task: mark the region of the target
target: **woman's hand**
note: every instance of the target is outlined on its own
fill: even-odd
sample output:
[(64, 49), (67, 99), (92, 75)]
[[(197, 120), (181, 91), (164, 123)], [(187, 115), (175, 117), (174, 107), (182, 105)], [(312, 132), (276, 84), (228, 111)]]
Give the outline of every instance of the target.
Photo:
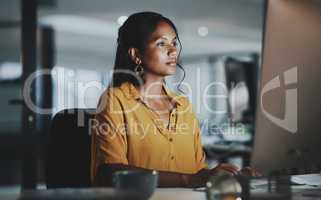
[(183, 177), (185, 184), (186, 187), (204, 187), (209, 178), (210, 177), (220, 172), (225, 172), (233, 176), (238, 174), (238, 167), (235, 166), (231, 164), (224, 163), (217, 165), (215, 168), (211, 169), (203, 169), (198, 172), (197, 173), (187, 177)]
[(211, 177), (220, 172), (224, 172), (230, 174), (231, 176), (240, 175), (245, 176), (249, 176), (258, 177), (263, 175), (256, 170), (250, 167), (246, 167), (240, 170), (237, 166), (231, 164), (225, 163), (221, 163), (214, 168), (212, 169), (203, 169), (196, 173), (197, 174), (193, 174), (190, 176), (186, 176), (183, 178), (185, 183), (186, 188), (187, 187), (204, 187), (210, 176)]
[(237, 175), (239, 172), (239, 168), (237, 166), (230, 164), (226, 163), (222, 163), (218, 165), (215, 168), (211, 169), (211, 175), (213, 175), (219, 172), (224, 172), (230, 174), (232, 176)]
[(256, 170), (250, 167), (244, 167), (243, 169), (239, 171), (239, 174), (243, 176), (247, 176), (258, 177), (262, 176), (262, 174)]

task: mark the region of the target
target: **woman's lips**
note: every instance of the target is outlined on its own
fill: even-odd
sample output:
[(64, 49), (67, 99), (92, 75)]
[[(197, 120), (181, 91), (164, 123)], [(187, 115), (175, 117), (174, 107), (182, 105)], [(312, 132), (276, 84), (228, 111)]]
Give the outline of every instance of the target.
[(176, 61), (170, 61), (166, 63), (167, 65), (176, 66)]

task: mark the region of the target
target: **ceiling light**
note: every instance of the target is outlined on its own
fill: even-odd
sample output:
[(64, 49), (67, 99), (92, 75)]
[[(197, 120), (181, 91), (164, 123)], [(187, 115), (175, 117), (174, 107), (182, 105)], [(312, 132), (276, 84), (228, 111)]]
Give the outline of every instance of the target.
[(198, 34), (203, 37), (207, 36), (208, 34), (208, 28), (204, 26), (200, 27), (198, 29)]

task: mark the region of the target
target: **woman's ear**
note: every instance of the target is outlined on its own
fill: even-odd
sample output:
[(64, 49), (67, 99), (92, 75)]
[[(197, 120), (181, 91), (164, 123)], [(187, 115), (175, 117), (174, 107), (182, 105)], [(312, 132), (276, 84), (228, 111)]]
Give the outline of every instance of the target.
[(139, 64), (141, 64), (141, 60), (138, 49), (136, 48), (131, 47), (131, 48), (128, 49), (128, 53), (132, 61), (138, 65)]

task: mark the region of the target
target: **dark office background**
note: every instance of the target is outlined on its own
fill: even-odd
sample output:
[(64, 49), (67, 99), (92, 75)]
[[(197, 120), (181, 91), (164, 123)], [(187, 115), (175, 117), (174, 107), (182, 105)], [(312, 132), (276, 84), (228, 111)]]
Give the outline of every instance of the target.
[[(51, 99), (53, 112), (49, 119), (62, 109), (78, 107), (83, 108), (94, 108), (101, 93), (108, 84), (114, 59), (117, 30), (122, 16), (127, 16), (134, 12), (148, 10), (159, 12), (172, 19), (178, 28), (183, 47), (181, 60), (186, 71), (186, 82), (192, 85), (192, 91), (197, 91), (197, 76), (201, 77), (200, 91), (204, 93), (204, 87), (214, 81), (222, 82), (228, 85), (229, 98), (236, 94), (242, 96), (231, 106), (231, 99), (216, 99), (208, 103), (213, 110), (223, 110), (227, 112), (208, 112), (194, 94), (189, 96), (192, 102), (202, 126), (204, 146), (215, 142), (222, 143), (244, 142), (251, 143), (251, 133), (240, 138), (225, 137), (220, 134), (213, 133), (211, 127), (232, 121), (246, 124), (246, 130), (251, 131), (253, 127), (254, 99), (256, 87), (255, 81), (259, 66), (262, 37), (263, 0), (205, 0), (201, 2), (187, 0), (172, 1), (168, 0), (158, 1), (127, 1), (111, 0), (106, 1), (94, 0), (37, 0), (37, 32), (36, 68), (45, 68), (44, 59), (45, 49), (52, 48), (52, 68), (58, 75), (52, 77)], [(23, 137), (29, 134), (23, 132), (21, 96), (22, 84), (22, 29), (22, 0), (0, 0), (0, 145), (0, 185), (20, 185), (22, 175), (22, 153), (30, 141), (24, 140), (37, 140), (41, 145), (37, 150), (36, 163), (38, 182), (42, 183), (44, 179), (44, 168), (46, 131), (37, 133), (34, 137)], [(96, 87), (91, 88), (81, 95), (73, 88), (60, 85), (59, 79), (70, 84), (94, 82)], [(171, 87), (180, 80), (182, 74), (178, 72), (177, 76), (168, 78), (168, 82)], [(240, 77), (233, 76), (233, 71), (242, 71)], [(216, 88), (209, 92), (216, 93), (224, 92)], [(243, 83), (237, 87), (232, 87), (232, 83)], [(45, 36), (49, 34), (49, 39), (43, 40)], [(60, 72), (66, 76), (61, 77)], [(48, 126), (41, 129), (47, 130)]]

